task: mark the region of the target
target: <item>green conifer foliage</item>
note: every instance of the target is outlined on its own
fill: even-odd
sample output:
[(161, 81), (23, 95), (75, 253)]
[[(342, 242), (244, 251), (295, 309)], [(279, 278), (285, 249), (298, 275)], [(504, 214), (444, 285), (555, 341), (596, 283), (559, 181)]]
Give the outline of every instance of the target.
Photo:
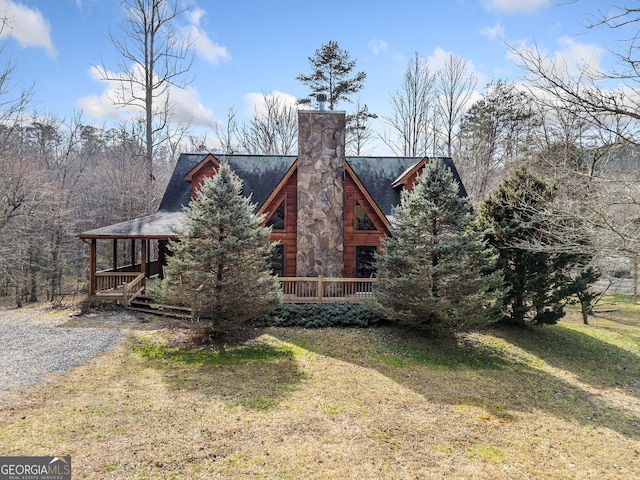
[(197, 196), (185, 210), (188, 220), (185, 230), (179, 233), (178, 241), (170, 242), (169, 247), (172, 253), (167, 262), (167, 278), (163, 280), (160, 293), (164, 301), (184, 304), (192, 308), (194, 318), (207, 324), (211, 333), (218, 335), (240, 328), (279, 305), (281, 301), (281, 291), (278, 280), (271, 272), (270, 259), (275, 245), (270, 242), (270, 228), (261, 225), (263, 217), (254, 215), (254, 205), (242, 193), (242, 182), (232, 171), (227, 163), (223, 162), (215, 176), (205, 179)]
[(504, 305), (506, 313), (505, 322), (517, 325), (534, 324), (554, 324), (564, 316), (564, 306), (572, 295), (587, 295), (589, 286), (598, 278), (593, 271), (583, 271), (589, 260), (589, 255), (573, 252), (559, 241), (553, 230), (561, 228), (566, 219), (562, 219), (562, 214), (554, 209), (555, 188), (521, 167), (510, 177), (504, 180), (485, 200), (480, 208), (480, 221), (488, 231), (488, 240), (499, 252), (498, 267), (503, 271), (506, 287)]
[(317, 99), (319, 94), (324, 94), (327, 98), (329, 110), (334, 110), (335, 106), (341, 101), (351, 102), (349, 96), (355, 94), (363, 88), (367, 73), (361, 71), (351, 76), (357, 62), (351, 59), (350, 54), (339, 46), (338, 42), (330, 41), (316, 50), (315, 55), (309, 58), (309, 62), (312, 68), (312, 73), (308, 75), (300, 74), (295, 78), (311, 88), (311, 92), (307, 98), (298, 101), (303, 104), (310, 103), (312, 98)]
[(376, 289), (376, 299), (370, 306), (375, 313), (388, 319), (437, 333), (460, 331), (489, 323), (499, 318), (500, 290), (502, 283), (501, 275), (492, 268), (495, 258), (493, 250), (486, 245), (483, 233), (470, 228), (474, 217), (469, 200), (458, 196), (458, 186), (448, 171), (438, 162), (431, 162), (420, 177), (412, 192), (403, 192), (401, 205), (394, 210), (394, 219), (391, 236), (384, 240), (384, 253), (377, 261), (378, 279)]

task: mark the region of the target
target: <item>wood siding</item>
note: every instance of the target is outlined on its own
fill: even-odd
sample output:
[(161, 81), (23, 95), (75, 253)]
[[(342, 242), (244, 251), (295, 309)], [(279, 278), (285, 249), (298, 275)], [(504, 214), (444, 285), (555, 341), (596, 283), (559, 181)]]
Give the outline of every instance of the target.
[[(370, 203), (350, 174), (345, 174), (344, 227), (344, 278), (352, 278), (356, 276), (356, 247), (363, 246), (375, 246), (380, 254), (381, 239), (390, 234), (388, 227)], [(297, 171), (294, 171), (273, 197), (260, 210), (266, 213), (265, 224), (270, 216), (284, 200), (285, 206), (285, 215), (284, 230), (273, 230), (271, 236), (272, 241), (278, 241), (284, 248), (284, 276), (289, 277), (296, 277), (297, 239)], [(197, 191), (204, 177), (215, 175), (215, 166), (213, 162), (204, 163), (192, 172), (192, 182), (193, 192)], [(377, 230), (365, 231), (356, 229), (356, 204), (360, 205), (373, 223)]]
[[(375, 246), (380, 254), (381, 239), (389, 235), (389, 231), (385, 224), (376, 212), (356, 183), (350, 175), (346, 175), (345, 182), (345, 210), (344, 233), (344, 277), (349, 278), (356, 277), (356, 246)], [(372, 221), (376, 229), (370, 231), (356, 230), (356, 203), (360, 205)]]
[(268, 221), (270, 214), (276, 210), (281, 202), (285, 202), (284, 230), (273, 230), (271, 236), (272, 241), (277, 241), (284, 246), (284, 268), (285, 276), (293, 278), (296, 274), (296, 263), (297, 251), (296, 247), (297, 239), (297, 172), (294, 172), (276, 195), (262, 209), (266, 214), (265, 223)]
[(209, 155), (197, 166), (187, 175), (186, 180), (191, 182), (191, 199), (194, 200), (205, 178), (214, 176), (219, 166), (214, 156)]
[(414, 187), (417, 182), (418, 176), (423, 172), (426, 165), (430, 160), (426, 157), (419, 162), (400, 179), (394, 183), (394, 187), (401, 187), (409, 192), (413, 191)]

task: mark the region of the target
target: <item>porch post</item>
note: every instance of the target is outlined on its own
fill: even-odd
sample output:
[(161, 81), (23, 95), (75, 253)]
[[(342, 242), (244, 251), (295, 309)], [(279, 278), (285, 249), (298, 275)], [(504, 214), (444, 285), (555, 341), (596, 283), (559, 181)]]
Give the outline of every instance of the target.
[(146, 240), (142, 240), (146, 243), (146, 254), (145, 258), (146, 263), (145, 270), (146, 271), (148, 276), (151, 276), (151, 269), (150, 265), (151, 261), (151, 240), (147, 239)]
[(323, 303), (324, 290), (323, 281), (323, 277), (318, 275), (317, 280), (317, 300), (319, 303)]
[(158, 259), (160, 266), (160, 278), (163, 279), (164, 277), (164, 268), (166, 264), (167, 241), (165, 240), (160, 240), (159, 243), (159, 248)]
[(95, 296), (96, 290), (96, 259), (97, 241), (94, 237), (89, 244), (89, 275), (88, 296), (91, 297)]
[(135, 239), (131, 239), (131, 271), (135, 271), (136, 259), (136, 241)]
[(117, 239), (113, 239), (112, 255), (113, 257), (113, 272), (117, 271), (118, 265), (118, 256)]
[(141, 256), (140, 254), (141, 260), (141, 273), (144, 273), (143, 285), (146, 286), (147, 268), (147, 240), (145, 239), (141, 239)]

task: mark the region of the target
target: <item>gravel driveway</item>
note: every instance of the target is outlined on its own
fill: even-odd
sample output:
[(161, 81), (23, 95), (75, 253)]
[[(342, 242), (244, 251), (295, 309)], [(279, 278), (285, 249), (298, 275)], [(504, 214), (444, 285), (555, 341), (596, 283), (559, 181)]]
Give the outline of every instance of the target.
[(100, 353), (116, 345), (122, 335), (122, 331), (115, 328), (75, 328), (39, 320), (36, 315), (9, 315), (0, 310), (0, 401), (7, 390), (13, 390), (17, 387), (34, 384), (50, 373), (61, 372), (89, 361)]

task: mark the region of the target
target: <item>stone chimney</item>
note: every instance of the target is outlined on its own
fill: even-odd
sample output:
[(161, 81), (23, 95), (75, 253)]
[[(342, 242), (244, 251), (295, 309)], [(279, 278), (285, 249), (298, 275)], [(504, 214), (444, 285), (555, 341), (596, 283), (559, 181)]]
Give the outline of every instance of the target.
[(298, 111), (298, 123), (299, 131), (298, 146), (297, 197), (297, 277), (342, 277), (344, 265), (343, 257), (344, 213), (345, 137), (345, 112), (329, 111), (306, 111)]

